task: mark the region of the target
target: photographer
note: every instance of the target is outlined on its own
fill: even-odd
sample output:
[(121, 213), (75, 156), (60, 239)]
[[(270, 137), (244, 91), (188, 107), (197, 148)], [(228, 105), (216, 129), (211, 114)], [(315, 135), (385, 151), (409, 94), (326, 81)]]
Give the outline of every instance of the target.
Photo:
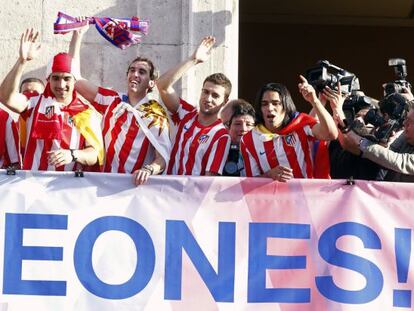
[(223, 176), (244, 176), (244, 167), (240, 151), (240, 141), (243, 136), (255, 127), (255, 111), (252, 105), (243, 99), (237, 99), (231, 101), (224, 107), (220, 113), (221, 118), (228, 130), (231, 138), (231, 144), (229, 154), (223, 170)]
[(347, 134), (348, 141), (353, 144), (352, 148), (357, 152), (362, 153), (362, 158), (365, 158), (387, 169), (383, 175), (383, 180), (389, 181), (410, 182), (414, 182), (414, 109), (410, 101), (410, 109), (403, 123), (404, 129), (396, 139), (391, 143), (389, 147), (385, 147), (360, 136), (352, 131)]
[[(355, 154), (349, 150), (349, 144), (341, 131), (339, 131), (338, 139), (330, 141), (328, 146), (329, 154), (329, 166), (331, 179), (347, 179), (351, 178), (369, 180), (375, 179), (380, 169), (378, 165), (366, 159), (362, 159), (359, 155)], [(361, 99), (365, 97), (362, 91), (353, 91), (347, 95), (340, 92), (342, 83), (338, 82), (335, 89), (332, 88), (327, 85), (319, 89), (318, 96), (323, 106), (329, 105), (331, 109), (334, 120), (340, 130), (345, 128), (345, 124), (343, 120), (348, 120), (349, 124), (361, 120), (359, 123), (363, 123), (362, 119), (368, 110), (369, 104), (365, 104)], [(314, 117), (317, 117), (315, 111), (311, 110), (309, 114)], [(350, 109), (353, 113), (348, 113)]]
[[(310, 84), (316, 89), (319, 99), (323, 106), (329, 105), (332, 111), (332, 115), (339, 130), (349, 129), (344, 123), (353, 124), (366, 113), (371, 102), (370, 98), (365, 96), (360, 90), (359, 80), (356, 75), (344, 69), (332, 64), (328, 60), (318, 61), (315, 68), (308, 69), (306, 74)], [(352, 153), (347, 151), (346, 140), (344, 143), (343, 134), (340, 132), (337, 140), (333, 140), (329, 142), (329, 168), (331, 178), (347, 179), (352, 177), (358, 179), (375, 179), (379, 168), (377, 165)], [(317, 118), (315, 111), (313, 110), (308, 114)]]
[[(333, 112), (335, 120), (340, 130), (337, 141), (331, 141), (329, 147), (330, 161), (331, 177), (337, 179), (348, 179), (350, 178), (366, 180), (375, 180), (381, 167), (367, 159), (361, 158), (357, 149), (349, 140), (347, 136), (347, 129), (344, 120), (353, 125), (359, 133), (364, 133), (368, 134), (373, 128), (365, 125), (363, 119), (369, 110), (370, 105), (360, 100), (365, 97), (363, 93), (359, 91), (349, 95), (345, 99), (339, 92), (330, 89), (328, 92), (324, 92), (325, 98), (330, 102)], [(352, 111), (349, 116), (345, 116), (345, 112), (347, 112)]]

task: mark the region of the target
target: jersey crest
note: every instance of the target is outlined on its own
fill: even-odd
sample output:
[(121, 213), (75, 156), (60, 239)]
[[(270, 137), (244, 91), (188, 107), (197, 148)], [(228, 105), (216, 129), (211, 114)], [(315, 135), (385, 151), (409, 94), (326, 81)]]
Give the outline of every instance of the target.
[(54, 106), (47, 106), (45, 109), (45, 116), (49, 119), (51, 119), (55, 113), (55, 109)]
[(198, 139), (198, 142), (199, 144), (203, 144), (207, 142), (209, 138), (209, 135), (205, 134), (201, 135), (200, 136)]
[(296, 143), (296, 138), (294, 134), (289, 134), (284, 137), (285, 143), (289, 146), (293, 147)]

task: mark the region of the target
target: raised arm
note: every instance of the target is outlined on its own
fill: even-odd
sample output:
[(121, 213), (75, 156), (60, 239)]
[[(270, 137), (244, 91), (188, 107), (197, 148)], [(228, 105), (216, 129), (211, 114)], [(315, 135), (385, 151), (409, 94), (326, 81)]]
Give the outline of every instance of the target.
[(338, 135), (338, 131), (335, 123), (332, 117), (322, 104), (318, 98), (316, 94), (315, 89), (307, 82), (306, 78), (300, 75), (301, 83), (298, 85), (300, 93), (302, 94), (303, 98), (311, 104), (318, 118), (319, 122), (313, 126), (312, 131), (315, 138), (322, 140), (331, 140), (336, 139)]
[[(337, 90), (332, 89), (327, 85), (320, 94), (319, 99), (325, 108), (328, 101), (332, 110), (332, 115), (335, 122), (339, 123), (340, 126), (344, 126), (343, 121), (345, 118), (343, 111), (343, 105), (345, 98), (340, 91), (341, 85), (339, 81), (337, 85)], [(317, 119), (319, 119), (314, 108), (308, 114)]]
[[(362, 151), (362, 157), (367, 159), (390, 170), (403, 174), (414, 175), (414, 155), (407, 150), (407, 152), (397, 152), (392, 150), (388, 147), (385, 147), (379, 144), (374, 143), (365, 138), (363, 138), (352, 131), (347, 134), (347, 138), (352, 145), (361, 153)], [(398, 149), (405, 145), (409, 145), (406, 141), (405, 135), (403, 132), (392, 144), (392, 146), (396, 146)]]
[(31, 29), (27, 29), (21, 36), (19, 52), (19, 56), (15, 64), (5, 78), (0, 86), (0, 101), (10, 109), (18, 113), (24, 111), (27, 107), (27, 100), (25, 96), (19, 93), (19, 84), (27, 63), (36, 57), (40, 50), (40, 44), (36, 43), (39, 33)]
[[(93, 102), (98, 92), (98, 88), (97, 86), (81, 76), (80, 69), (80, 49), (82, 40), (84, 35), (89, 28), (89, 24), (88, 24), (74, 31), (72, 37), (69, 48), (69, 53), (72, 57), (76, 68), (79, 68), (79, 73), (75, 77), (77, 81), (75, 85), (76, 91), (78, 92), (86, 99), (90, 102)], [(79, 20), (83, 20), (85, 18), (78, 18)]]
[(172, 112), (176, 112), (178, 108), (180, 103), (178, 94), (174, 91), (173, 85), (191, 68), (199, 63), (206, 61), (209, 57), (215, 43), (215, 38), (211, 36), (207, 36), (202, 40), (200, 44), (191, 56), (166, 72), (158, 79), (156, 83), (162, 99), (167, 108)]
[(370, 160), (386, 168), (399, 173), (410, 175), (414, 175), (414, 154), (407, 152), (403, 153), (399, 153), (386, 148), (378, 144), (370, 144), (363, 150), (362, 157)]

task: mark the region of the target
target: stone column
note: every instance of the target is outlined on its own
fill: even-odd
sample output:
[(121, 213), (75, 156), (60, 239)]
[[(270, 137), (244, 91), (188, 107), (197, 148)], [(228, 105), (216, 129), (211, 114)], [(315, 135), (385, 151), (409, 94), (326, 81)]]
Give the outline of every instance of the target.
[[(222, 72), (229, 77), (233, 85), (232, 98), (238, 97), (238, 34), (239, 24), (238, 13), (239, 5), (237, 0), (202, 0), (162, 1), (147, 1), (139, 0), (138, 10), (140, 16), (151, 16), (152, 20), (149, 38), (145, 39), (142, 50), (155, 60), (162, 73), (187, 57), (191, 54), (204, 36), (213, 35), (217, 38), (216, 47), (209, 61), (198, 65), (187, 73), (181, 81), (177, 82), (176, 89), (182, 97), (191, 103), (197, 104), (203, 80), (211, 73)], [(163, 16), (158, 16), (161, 12)]]

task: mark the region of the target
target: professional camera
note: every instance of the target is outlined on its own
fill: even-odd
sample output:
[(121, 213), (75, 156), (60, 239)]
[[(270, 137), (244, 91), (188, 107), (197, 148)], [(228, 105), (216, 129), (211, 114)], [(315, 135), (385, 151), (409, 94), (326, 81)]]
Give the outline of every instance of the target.
[(306, 71), (306, 77), (309, 83), (314, 87), (317, 92), (322, 92), (326, 85), (332, 89), (337, 90), (337, 85), (339, 81), (341, 85), (341, 92), (347, 94), (351, 93), (352, 90), (360, 90), (359, 82), (358, 78), (354, 74), (343, 69), (330, 63), (326, 60), (321, 60), (317, 62), (317, 66)]
[(404, 93), (403, 87), (405, 87), (411, 90), (411, 84), (406, 80), (407, 74), (406, 60), (399, 58), (395, 58), (393, 59), (389, 59), (388, 64), (388, 66), (393, 67), (396, 79), (394, 82), (390, 82), (385, 84), (384, 87), (384, 91), (386, 96), (394, 93)]
[(239, 158), (240, 154), (239, 147), (237, 144), (232, 144), (231, 143), (228, 157), (223, 170), (223, 176), (240, 176), (240, 173), (241, 169), (240, 169), (238, 164), (239, 162)]
[[(379, 102), (380, 112), (377, 108), (373, 108), (368, 111), (364, 118), (364, 122), (366, 123), (372, 124), (375, 128), (374, 132), (369, 136), (367, 138), (375, 142), (387, 142), (392, 132), (400, 129), (403, 127), (403, 123), (406, 117), (408, 109), (408, 100), (402, 95), (398, 93), (394, 93), (387, 96)], [(387, 116), (386, 118), (385, 113)]]
[(348, 95), (344, 101), (342, 109), (345, 115), (346, 121), (346, 123), (350, 125), (354, 120), (357, 113), (362, 109), (370, 108), (372, 105), (372, 98), (367, 96), (361, 91), (352, 91), (350, 95)]

